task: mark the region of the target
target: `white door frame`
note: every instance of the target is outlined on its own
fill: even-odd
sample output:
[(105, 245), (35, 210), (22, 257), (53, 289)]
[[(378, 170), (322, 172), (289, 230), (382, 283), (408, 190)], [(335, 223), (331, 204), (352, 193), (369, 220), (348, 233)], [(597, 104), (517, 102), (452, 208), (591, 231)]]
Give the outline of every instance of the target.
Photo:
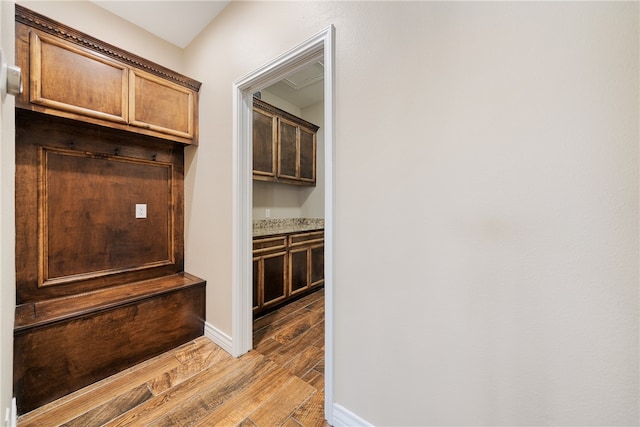
[(325, 418), (332, 424), (333, 412), (333, 260), (334, 234), (334, 80), (334, 27), (331, 25), (289, 51), (233, 83), (233, 123), (234, 127), (233, 150), (233, 230), (232, 279), (233, 283), (232, 306), (232, 355), (238, 357), (252, 349), (252, 285), (252, 142), (252, 95), (256, 92), (319, 60), (323, 60), (324, 65), (325, 209)]

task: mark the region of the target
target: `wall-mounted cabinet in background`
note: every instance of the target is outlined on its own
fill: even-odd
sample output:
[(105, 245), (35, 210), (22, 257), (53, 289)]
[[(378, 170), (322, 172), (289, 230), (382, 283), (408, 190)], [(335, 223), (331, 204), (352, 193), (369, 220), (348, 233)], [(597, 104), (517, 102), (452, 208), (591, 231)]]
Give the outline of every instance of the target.
[(316, 182), (316, 168), (317, 132), (319, 127), (269, 104), (257, 98), (253, 98), (253, 179), (257, 180), (278, 182), (292, 184), (314, 186)]
[[(40, 20), (30, 19), (29, 12), (20, 8), (22, 14), (16, 23), (16, 55), (18, 64), (23, 70), (24, 93), (16, 99), (16, 107), (39, 112), (157, 137), (187, 144), (197, 144), (197, 114), (200, 83), (196, 81), (73, 30), (67, 27), (62, 31), (51, 34), (47, 25), (39, 25)], [(19, 22), (22, 15), (25, 22)]]

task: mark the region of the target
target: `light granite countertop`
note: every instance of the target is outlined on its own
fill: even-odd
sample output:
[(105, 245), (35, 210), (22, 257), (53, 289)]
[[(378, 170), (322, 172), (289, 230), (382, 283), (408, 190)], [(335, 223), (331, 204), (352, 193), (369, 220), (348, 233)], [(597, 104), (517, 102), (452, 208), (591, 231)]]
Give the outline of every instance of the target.
[(288, 218), (284, 219), (269, 219), (253, 221), (253, 237), (260, 237), (279, 234), (302, 232), (307, 231), (320, 230), (324, 229), (324, 219), (320, 218)]

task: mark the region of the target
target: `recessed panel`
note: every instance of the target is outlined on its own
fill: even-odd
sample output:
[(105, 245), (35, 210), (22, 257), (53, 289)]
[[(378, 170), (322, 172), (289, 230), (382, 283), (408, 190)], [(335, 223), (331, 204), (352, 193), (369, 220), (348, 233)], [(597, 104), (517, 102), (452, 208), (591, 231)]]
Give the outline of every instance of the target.
[(87, 52), (72, 45), (52, 37), (44, 36), (31, 32), (31, 78), (32, 82), (31, 101), (37, 104), (91, 117), (95, 117), (125, 124), (127, 120), (126, 92), (127, 88), (127, 71), (124, 66)]
[(130, 121), (133, 125), (161, 132), (188, 138), (193, 137), (193, 95), (191, 91), (177, 85), (173, 85), (166, 81), (151, 75), (132, 70), (130, 81)]
[[(53, 149), (41, 149), (41, 195), (39, 199), (41, 242), (41, 263), (40, 286), (85, 279), (97, 276), (173, 263), (172, 233), (173, 225), (172, 193), (172, 168), (169, 164)], [(140, 218), (140, 205), (145, 205), (146, 217)]]
[(283, 120), (280, 120), (279, 133), (280, 131), (279, 141), (280, 145), (279, 150), (279, 177), (284, 177), (297, 178), (297, 127)]
[(271, 176), (275, 176), (275, 162), (274, 139), (274, 128), (275, 126), (273, 117), (260, 111), (253, 109), (253, 136), (252, 140), (253, 152), (253, 172), (263, 175)]

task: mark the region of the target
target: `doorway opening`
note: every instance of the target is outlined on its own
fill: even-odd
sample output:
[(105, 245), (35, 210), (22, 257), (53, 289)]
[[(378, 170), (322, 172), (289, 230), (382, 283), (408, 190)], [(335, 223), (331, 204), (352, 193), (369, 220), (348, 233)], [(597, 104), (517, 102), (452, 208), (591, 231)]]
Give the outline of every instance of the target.
[[(279, 316), (272, 311), (291, 312), (294, 306), (288, 305), (324, 286), (324, 240), (323, 235), (324, 201), (324, 64), (320, 60), (254, 94), (253, 103), (252, 161), (253, 165), (253, 281), (254, 349), (262, 341), (272, 336), (273, 323)], [(325, 336), (319, 328), (314, 328), (314, 335)], [(260, 335), (254, 335), (260, 327), (264, 329)], [(291, 317), (296, 321), (301, 312)], [(320, 304), (316, 304), (318, 312), (322, 312)], [(281, 310), (287, 304), (287, 310)]]
[(253, 349), (253, 272), (252, 263), (253, 213), (252, 144), (253, 95), (314, 64), (321, 62), (324, 68), (324, 86), (323, 90), (324, 106), (323, 116), (324, 120), (324, 244), (325, 354), (325, 417), (331, 424), (333, 403), (333, 251), (334, 233), (333, 226), (334, 194), (333, 189), (334, 117), (334, 26), (329, 26), (301, 44), (234, 83), (234, 137), (233, 164), (234, 168), (233, 203), (233, 286), (232, 355), (239, 356)]

